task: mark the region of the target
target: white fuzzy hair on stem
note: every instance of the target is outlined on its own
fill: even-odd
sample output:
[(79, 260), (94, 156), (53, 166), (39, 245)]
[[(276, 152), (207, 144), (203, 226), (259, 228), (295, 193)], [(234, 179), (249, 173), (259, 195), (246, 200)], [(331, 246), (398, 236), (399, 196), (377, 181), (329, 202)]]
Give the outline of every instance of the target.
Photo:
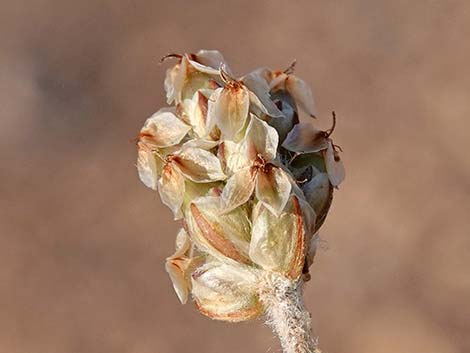
[(279, 338), (284, 353), (321, 353), (317, 346), (317, 339), (313, 335), (312, 329), (311, 316), (306, 308), (302, 298), (303, 286), (304, 284), (302, 280), (294, 281), (288, 280), (274, 274), (267, 274), (260, 288), (260, 297), (266, 308), (266, 323)]

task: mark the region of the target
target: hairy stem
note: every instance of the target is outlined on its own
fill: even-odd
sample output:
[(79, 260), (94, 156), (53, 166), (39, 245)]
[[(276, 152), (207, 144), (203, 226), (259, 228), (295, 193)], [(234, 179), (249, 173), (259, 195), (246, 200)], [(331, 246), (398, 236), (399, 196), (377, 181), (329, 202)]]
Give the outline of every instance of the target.
[(303, 282), (301, 279), (297, 281), (293, 281), (286, 278), (271, 274), (264, 282), (260, 291), (260, 297), (266, 307), (267, 324), (270, 326), (279, 339), (284, 353), (321, 353), (317, 346), (317, 342), (313, 335), (311, 324), (311, 315), (306, 309), (302, 297), (302, 292)]

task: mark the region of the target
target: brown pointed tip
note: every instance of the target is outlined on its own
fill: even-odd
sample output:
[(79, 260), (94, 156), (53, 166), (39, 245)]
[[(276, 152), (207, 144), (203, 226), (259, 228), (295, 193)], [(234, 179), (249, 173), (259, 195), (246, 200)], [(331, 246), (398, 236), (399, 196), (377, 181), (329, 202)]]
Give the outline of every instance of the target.
[(316, 119), (317, 118), (316, 115), (312, 114), (309, 114), (310, 117)]
[(226, 66), (225, 63), (221, 63), (219, 67), (219, 70), (220, 76), (222, 80), (226, 84), (236, 82), (238, 82), (235, 78), (231, 77), (226, 70)]
[(335, 111), (332, 111), (332, 124), (331, 128), (326, 131), (325, 130), (326, 136), (327, 138), (331, 136), (335, 129), (336, 125), (336, 115)]
[(168, 59), (175, 58), (181, 59), (182, 57), (182, 55), (181, 54), (171, 53), (169, 54), (168, 54), (164, 56), (160, 59), (159, 63), (162, 63)]
[(295, 70), (295, 68), (297, 61), (298, 60), (294, 59), (291, 64), (290, 64), (288, 68), (287, 68), (282, 72), (288, 75), (292, 74)]

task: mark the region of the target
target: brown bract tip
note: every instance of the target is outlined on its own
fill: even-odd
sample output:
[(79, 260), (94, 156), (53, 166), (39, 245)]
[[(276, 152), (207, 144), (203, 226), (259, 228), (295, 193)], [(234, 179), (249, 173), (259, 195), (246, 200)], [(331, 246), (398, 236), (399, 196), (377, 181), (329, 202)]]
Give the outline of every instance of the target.
[(282, 72), (288, 75), (292, 74), (295, 70), (296, 63), (297, 63), (296, 59), (292, 60), (294, 61)]
[(162, 63), (168, 59), (173, 58), (175, 58), (182, 59), (183, 55), (174, 53), (169, 53), (171, 54), (168, 54), (164, 56), (160, 59), (160, 63)]
[(220, 76), (222, 80), (225, 84), (229, 84), (234, 83), (238, 84), (238, 86), (242, 84), (237, 81), (237, 80), (229, 75), (225, 69), (225, 64), (223, 63), (222, 62), (219, 68)]
[(335, 111), (332, 111), (332, 118), (333, 120), (331, 128), (325, 131), (327, 139), (330, 135), (331, 136), (335, 129), (336, 125), (336, 115)]

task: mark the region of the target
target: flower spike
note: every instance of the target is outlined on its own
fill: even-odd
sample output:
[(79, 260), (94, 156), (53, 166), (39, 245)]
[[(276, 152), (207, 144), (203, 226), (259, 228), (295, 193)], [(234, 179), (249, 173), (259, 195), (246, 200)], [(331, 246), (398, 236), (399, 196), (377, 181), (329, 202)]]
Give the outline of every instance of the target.
[(268, 323), (279, 337), (284, 353), (319, 353), (311, 328), (311, 318), (302, 301), (302, 285), (310, 278), (309, 267), (313, 264), (319, 238), (318, 233), (328, 214), (335, 191), (346, 175), (339, 153), (343, 150), (331, 140), (337, 125), (336, 113), (332, 112), (332, 126), (325, 131), (318, 129), (312, 119), (302, 122), (298, 109), (315, 118), (313, 94), (306, 82), (294, 74), (295, 60), (283, 71), (261, 68), (241, 77), (233, 75), (221, 53), (215, 50), (201, 50), (196, 53), (168, 54), (160, 62), (175, 58), (174, 65), (167, 70), (164, 85), (170, 107), (161, 109), (147, 119), (137, 138), (137, 172), (144, 185), (159, 193), (161, 201), (170, 209), (174, 220), (182, 220), (183, 225), (176, 238), (176, 251), (166, 259), (165, 267), (180, 303), (192, 301), (202, 314), (212, 319), (232, 322), (247, 321), (265, 314)]

